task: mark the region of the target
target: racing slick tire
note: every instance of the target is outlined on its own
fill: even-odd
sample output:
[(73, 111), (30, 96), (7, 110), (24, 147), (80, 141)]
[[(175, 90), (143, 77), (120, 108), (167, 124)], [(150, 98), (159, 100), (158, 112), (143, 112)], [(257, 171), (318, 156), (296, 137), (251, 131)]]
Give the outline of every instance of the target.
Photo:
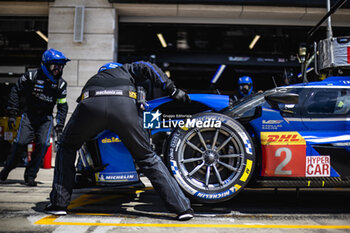
[(203, 203), (216, 203), (226, 201), (238, 194), (247, 184), (253, 174), (255, 163), (255, 152), (252, 139), (242, 125), (238, 122), (225, 115), (217, 113), (199, 113), (186, 121), (204, 122), (204, 124), (190, 124), (188, 128), (184, 127), (178, 127), (174, 130), (169, 139), (166, 160), (167, 165), (180, 186), (189, 197)]

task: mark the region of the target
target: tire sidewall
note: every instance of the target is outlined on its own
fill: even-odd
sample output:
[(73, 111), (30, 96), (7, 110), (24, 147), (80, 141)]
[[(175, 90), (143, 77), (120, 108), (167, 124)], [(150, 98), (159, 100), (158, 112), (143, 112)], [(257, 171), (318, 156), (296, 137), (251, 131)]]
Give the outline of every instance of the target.
[(242, 151), (243, 157), (239, 171), (229, 182), (231, 184), (220, 190), (215, 191), (201, 190), (194, 186), (184, 178), (182, 168), (178, 166), (181, 147), (185, 141), (197, 128), (176, 128), (171, 135), (168, 142), (167, 157), (167, 164), (177, 182), (187, 195), (196, 200), (206, 203), (215, 203), (225, 201), (237, 195), (247, 184), (252, 176), (255, 165), (255, 152), (252, 139), (242, 125), (237, 121), (225, 115), (217, 113), (201, 113), (193, 116), (194, 119), (203, 121), (206, 120), (221, 121), (221, 128), (229, 129), (241, 142), (244, 147)]

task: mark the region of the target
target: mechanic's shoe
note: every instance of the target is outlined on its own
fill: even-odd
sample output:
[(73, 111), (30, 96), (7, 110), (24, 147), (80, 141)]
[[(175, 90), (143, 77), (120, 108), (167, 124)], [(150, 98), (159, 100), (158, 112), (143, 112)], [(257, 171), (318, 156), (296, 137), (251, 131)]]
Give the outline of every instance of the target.
[(4, 172), (4, 171), (3, 169), (0, 173), (0, 181), (3, 182), (7, 180), (8, 174), (9, 173)]
[(26, 180), (25, 178), (25, 184), (28, 186), (32, 187), (37, 186), (37, 183), (36, 183), (34, 178), (30, 177), (29, 176)]
[(61, 207), (53, 205), (53, 204), (50, 203), (45, 207), (44, 212), (46, 213), (56, 215), (66, 215), (67, 213), (67, 209), (65, 207)]
[(189, 209), (182, 213), (177, 216), (177, 220), (182, 221), (186, 221), (192, 219), (194, 216), (194, 212), (192, 208)]

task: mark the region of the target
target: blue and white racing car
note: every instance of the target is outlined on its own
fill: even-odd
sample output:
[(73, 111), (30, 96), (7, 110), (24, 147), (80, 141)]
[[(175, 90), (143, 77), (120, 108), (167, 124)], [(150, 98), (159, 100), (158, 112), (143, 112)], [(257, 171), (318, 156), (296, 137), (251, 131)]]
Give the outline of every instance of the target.
[(199, 119), (221, 120), (222, 124), (221, 128), (194, 128), (190, 129), (178, 128), (173, 132), (168, 144), (167, 154), (172, 173), (183, 189), (194, 198), (203, 202), (217, 202), (226, 200), (233, 197), (246, 186), (255, 187), (321, 187), (350, 186), (350, 77), (330, 77), (324, 81), (306, 83), (276, 88), (253, 96), (226, 109), (221, 113), (202, 113), (195, 117)]
[[(180, 105), (169, 98), (156, 99), (149, 102), (149, 111), (171, 116), (192, 116), (185, 122), (170, 123), (163, 120), (169, 128), (159, 127), (151, 130), (155, 147), (159, 154), (163, 154), (165, 161), (174, 177), (187, 195), (201, 202), (212, 203), (225, 201), (233, 197), (246, 187), (350, 187), (350, 77), (330, 77), (323, 81), (298, 84), (277, 88), (251, 96), (237, 103), (230, 105), (228, 96), (191, 94), (192, 103), (187, 106)], [(90, 183), (101, 185), (112, 185), (130, 182), (137, 182), (139, 178), (131, 157), (116, 135), (109, 132), (104, 132), (95, 139), (84, 146), (81, 151), (78, 167), (79, 180), (88, 183), (83, 177), (90, 177)]]

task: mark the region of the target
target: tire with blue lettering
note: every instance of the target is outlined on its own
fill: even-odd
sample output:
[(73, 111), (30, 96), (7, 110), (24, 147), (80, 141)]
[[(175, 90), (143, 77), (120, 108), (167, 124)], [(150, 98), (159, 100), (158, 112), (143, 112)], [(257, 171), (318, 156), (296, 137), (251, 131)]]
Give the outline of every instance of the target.
[[(225, 115), (217, 113), (202, 113), (194, 116), (188, 124), (189, 127), (176, 128), (171, 135), (168, 141), (168, 145), (166, 161), (168, 166), (176, 180), (181, 187), (188, 196), (200, 202), (207, 203), (214, 203), (226, 201), (239, 193), (247, 184), (253, 174), (255, 163), (255, 152), (252, 139), (242, 125), (238, 122)], [(203, 123), (194, 123), (193, 118), (197, 122)]]

